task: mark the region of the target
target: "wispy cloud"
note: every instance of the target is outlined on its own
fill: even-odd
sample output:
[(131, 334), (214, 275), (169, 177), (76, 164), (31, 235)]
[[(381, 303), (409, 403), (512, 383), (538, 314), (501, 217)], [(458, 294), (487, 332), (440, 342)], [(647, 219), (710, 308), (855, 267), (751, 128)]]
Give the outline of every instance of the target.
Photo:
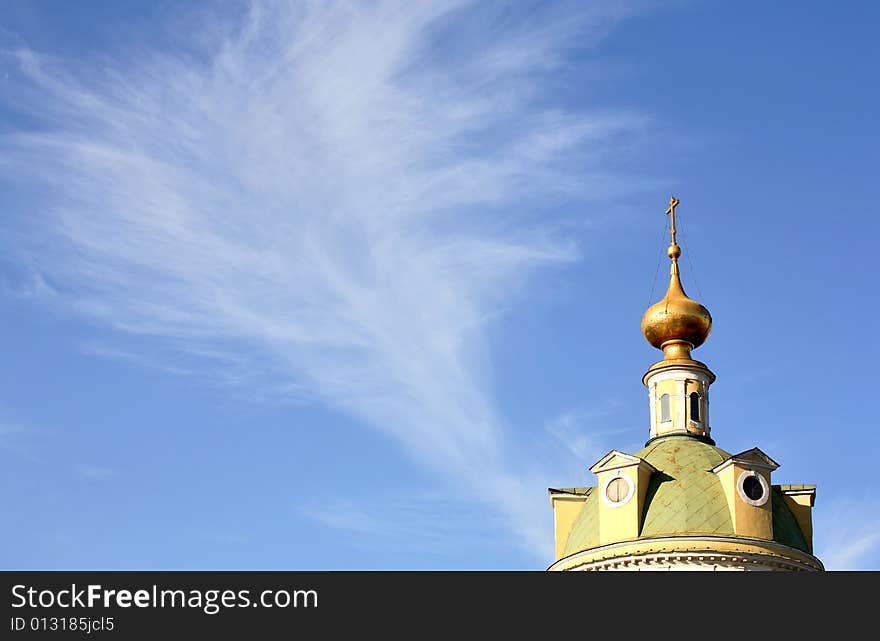
[(815, 508), (816, 518), (814, 525), (816, 553), (828, 570), (880, 570), (880, 502), (874, 496), (865, 496), (860, 498), (840, 499), (834, 500), (826, 509), (819, 505)]
[(28, 461), (39, 463), (43, 462), (38, 453), (37, 439), (47, 434), (46, 430), (14, 422), (0, 422), (0, 450), (4, 450)]
[(353, 547), (376, 550), (398, 554), (401, 549), (432, 557), (448, 555), (460, 552), (463, 545), (476, 548), (499, 547), (497, 531), (502, 524), (503, 515), (488, 513), (483, 504), (433, 492), (415, 492), (409, 491), (386, 495), (364, 496), (351, 498), (329, 497), (316, 502), (299, 506), (297, 510), (301, 516), (322, 526), (343, 534)]
[(577, 258), (576, 248), (562, 236), (558, 220), (544, 214), (569, 197), (602, 198), (624, 183), (602, 168), (617, 141), (645, 124), (639, 115), (567, 110), (549, 100), (548, 71), (564, 64), (575, 35), (582, 50), (602, 37), (622, 15), (604, 3), (567, 5), (564, 12), (534, 8), (518, 21), (497, 4), (459, 2), (253, 3), (240, 23), (213, 15), (198, 50), (127, 51), (102, 67), (44, 58), (24, 47), (5, 52), (7, 106), (26, 114), (27, 127), (1, 139), (3, 175), (30, 187), (41, 205), (16, 217), (22, 258), (38, 272), (39, 292), (119, 331), (175, 349), (178, 359), (166, 367), (190, 371), (194, 354), (206, 353), (205, 372), (220, 357), (246, 364), (245, 385), (280, 380), (358, 418), (401, 443), (421, 463), (487, 497), (532, 548), (546, 550), (546, 505), (525, 497), (523, 477), (512, 473), (502, 454), (509, 438), (494, 405), (486, 332), (489, 324), (523, 289), (537, 269)]
[[(608, 451), (607, 437), (634, 432), (632, 428), (621, 426), (614, 416), (622, 409), (622, 403), (614, 398), (601, 403), (596, 403), (593, 407), (564, 411), (546, 422), (544, 426), (545, 431), (555, 439), (559, 445), (567, 450), (569, 454), (581, 464), (591, 464)], [(618, 449), (624, 445), (618, 444)]]
[(109, 479), (116, 475), (116, 471), (112, 469), (105, 467), (87, 464), (78, 464), (74, 466), (75, 473), (80, 477), (87, 480), (99, 481)]

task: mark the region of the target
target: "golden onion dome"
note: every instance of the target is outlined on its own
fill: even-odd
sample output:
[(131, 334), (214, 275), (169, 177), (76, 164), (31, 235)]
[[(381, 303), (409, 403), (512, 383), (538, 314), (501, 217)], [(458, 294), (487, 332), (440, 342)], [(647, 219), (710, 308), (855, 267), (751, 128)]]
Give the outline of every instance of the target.
[(681, 359), (690, 359), (690, 350), (703, 344), (710, 334), (712, 321), (710, 313), (704, 306), (688, 297), (681, 284), (678, 263), (682, 251), (676, 242), (675, 215), (675, 207), (681, 202), (673, 197), (670, 201), (669, 213), (672, 221), (671, 230), (672, 241), (667, 251), (671, 261), (670, 280), (667, 292), (661, 300), (648, 308), (642, 318), (641, 327), (642, 332), (648, 342), (655, 347), (664, 351), (664, 360)]

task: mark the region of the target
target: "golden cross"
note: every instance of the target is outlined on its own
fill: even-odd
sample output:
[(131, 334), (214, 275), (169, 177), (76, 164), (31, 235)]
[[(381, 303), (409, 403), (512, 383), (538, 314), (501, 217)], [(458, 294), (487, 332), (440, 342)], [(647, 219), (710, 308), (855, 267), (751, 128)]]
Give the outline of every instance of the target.
[(680, 200), (676, 199), (674, 196), (670, 196), (669, 206), (665, 212), (665, 214), (671, 215), (671, 233), (672, 245), (676, 245), (676, 237), (675, 214), (675, 208), (680, 204)]

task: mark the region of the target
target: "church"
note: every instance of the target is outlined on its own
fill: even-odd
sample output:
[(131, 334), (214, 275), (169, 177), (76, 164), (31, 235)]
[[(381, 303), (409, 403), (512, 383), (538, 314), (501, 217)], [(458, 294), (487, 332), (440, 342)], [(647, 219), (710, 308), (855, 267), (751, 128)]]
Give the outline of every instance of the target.
[(667, 253), (671, 261), (669, 288), (663, 298), (645, 311), (640, 327), (647, 342), (664, 353), (662, 359), (649, 367), (642, 380), (647, 390), (650, 419), (649, 438), (644, 448), (632, 455), (612, 449), (589, 469), (596, 477), (595, 487), (549, 488), (555, 526), (555, 561), (548, 570), (656, 570), (823, 571), (823, 563), (812, 554), (812, 512), (816, 491), (815, 485), (773, 484), (772, 475), (780, 464), (757, 447), (733, 455), (715, 445), (710, 429), (709, 390), (716, 377), (706, 364), (692, 358), (692, 351), (708, 339), (712, 321), (709, 311), (684, 293), (679, 272), (681, 250), (676, 240), (675, 209), (681, 202), (673, 197), (666, 212), (671, 218), (671, 241)]

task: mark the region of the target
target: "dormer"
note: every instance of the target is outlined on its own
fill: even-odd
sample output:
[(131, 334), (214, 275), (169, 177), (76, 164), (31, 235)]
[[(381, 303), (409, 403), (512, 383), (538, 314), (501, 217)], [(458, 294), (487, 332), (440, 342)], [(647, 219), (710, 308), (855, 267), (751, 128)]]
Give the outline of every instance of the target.
[(753, 448), (731, 457), (711, 470), (719, 477), (726, 496), (735, 534), (749, 537), (772, 540), (773, 536), (771, 474), (780, 465), (758, 448)]
[(650, 476), (657, 471), (653, 465), (642, 459), (613, 449), (589, 469), (598, 477), (597, 491), (601, 500), (599, 504), (599, 539), (601, 544), (633, 539), (639, 537), (646, 493)]

